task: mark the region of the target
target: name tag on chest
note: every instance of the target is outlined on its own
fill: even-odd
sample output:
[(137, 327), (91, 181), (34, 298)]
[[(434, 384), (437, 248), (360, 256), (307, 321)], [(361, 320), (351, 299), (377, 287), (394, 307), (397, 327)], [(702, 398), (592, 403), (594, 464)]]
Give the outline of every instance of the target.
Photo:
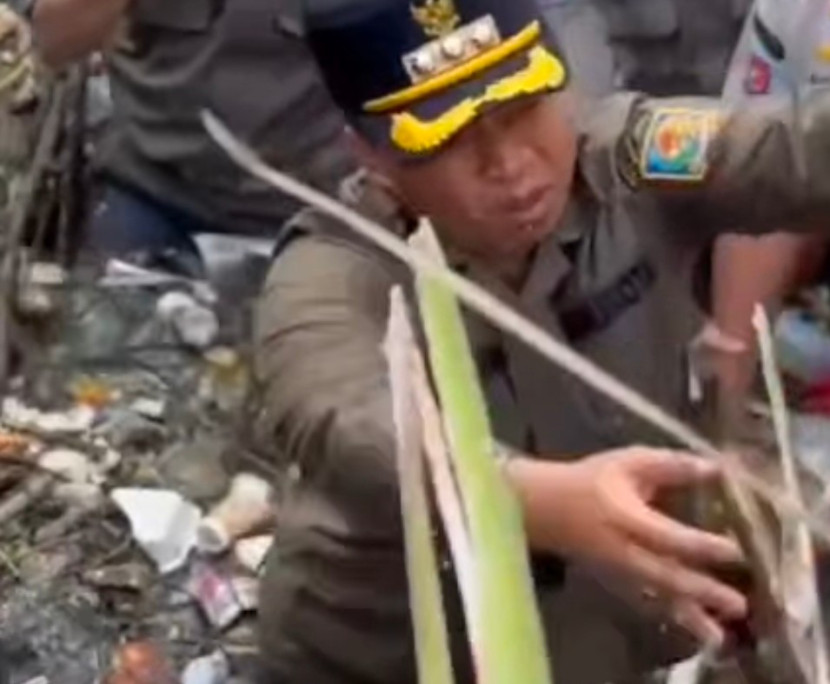
[(567, 339), (572, 343), (582, 341), (607, 329), (628, 310), (640, 303), (656, 282), (656, 272), (650, 261), (642, 259), (621, 274), (609, 285), (575, 304), (560, 308), (552, 297), (551, 304), (557, 312), (561, 327)]

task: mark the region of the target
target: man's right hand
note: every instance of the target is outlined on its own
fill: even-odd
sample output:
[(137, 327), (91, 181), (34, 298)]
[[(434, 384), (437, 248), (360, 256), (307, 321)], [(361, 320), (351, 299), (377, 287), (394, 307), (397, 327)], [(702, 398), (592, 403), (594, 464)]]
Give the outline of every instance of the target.
[(747, 600), (743, 595), (705, 571), (713, 565), (742, 562), (743, 557), (739, 545), (731, 539), (681, 524), (652, 507), (652, 502), (665, 490), (708, 482), (721, 476), (718, 467), (685, 453), (637, 447), (602, 454), (567, 464), (528, 459), (514, 459), (507, 464), (507, 473), (521, 500), (532, 547), (601, 565), (621, 573), (637, 583), (641, 590), (664, 600), (676, 621), (709, 644), (723, 641), (721, 622), (739, 619), (747, 614)]

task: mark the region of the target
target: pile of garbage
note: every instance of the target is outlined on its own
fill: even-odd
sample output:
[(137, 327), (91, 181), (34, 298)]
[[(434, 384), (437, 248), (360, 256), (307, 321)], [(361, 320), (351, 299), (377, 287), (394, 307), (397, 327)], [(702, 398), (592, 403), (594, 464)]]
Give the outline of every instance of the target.
[(792, 427), (797, 454), (804, 466), (825, 483), (830, 482), (830, 289), (825, 285), (805, 291), (782, 312), (778, 319), (776, 329), (776, 346), (779, 362), (788, 379), (788, 392), (790, 404), (793, 408)]
[(18, 294), (18, 311), (23, 318), (11, 386), (0, 406), (0, 684), (139, 684), (150, 683), (217, 684), (251, 681), (256, 665), (255, 617), (260, 573), (273, 541), (279, 471), (249, 443), (250, 421), (255, 417), (248, 360), (248, 311), (236, 301), (228, 307), (207, 283), (111, 262), (103, 276), (74, 275), (47, 264), (34, 264)]

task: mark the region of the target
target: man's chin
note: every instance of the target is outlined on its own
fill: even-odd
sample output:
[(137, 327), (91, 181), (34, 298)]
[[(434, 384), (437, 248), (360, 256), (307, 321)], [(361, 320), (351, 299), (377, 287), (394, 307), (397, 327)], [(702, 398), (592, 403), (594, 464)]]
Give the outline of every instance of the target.
[(523, 223), (515, 225), (511, 233), (511, 251), (518, 253), (532, 250), (553, 233), (555, 229), (555, 224), (549, 220)]
[(516, 233), (511, 232), (509, 237), (506, 237), (493, 252), (501, 260), (514, 262), (522, 260), (530, 256), (536, 248), (545, 238), (550, 231), (544, 233), (533, 231), (525, 231), (518, 228)]

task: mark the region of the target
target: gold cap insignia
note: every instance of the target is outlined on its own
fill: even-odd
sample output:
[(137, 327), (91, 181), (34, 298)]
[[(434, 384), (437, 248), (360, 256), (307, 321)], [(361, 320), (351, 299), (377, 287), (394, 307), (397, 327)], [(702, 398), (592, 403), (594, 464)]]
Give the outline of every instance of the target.
[(460, 24), (460, 17), (452, 0), (425, 0), (422, 6), (411, 5), (412, 16), (422, 28), (427, 36), (435, 38), (449, 34)]

